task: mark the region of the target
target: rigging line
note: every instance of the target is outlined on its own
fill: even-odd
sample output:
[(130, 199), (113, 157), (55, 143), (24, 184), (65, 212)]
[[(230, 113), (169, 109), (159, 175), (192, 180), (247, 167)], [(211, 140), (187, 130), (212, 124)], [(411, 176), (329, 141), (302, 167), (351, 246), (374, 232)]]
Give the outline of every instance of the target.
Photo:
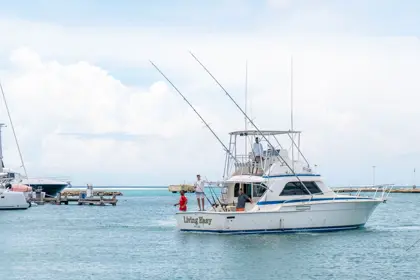
[[(220, 83), (211, 73), (201, 62), (191, 51), (189, 51), (190, 53), (193, 57), (203, 68), (213, 79), (220, 87), (244, 115), (250, 122), (260, 134), (267, 142), (274, 150), (274, 147), (270, 142), (255, 124), (248, 116), (232, 97), (227, 91)], [(311, 193), (300, 179), (296, 174), (293, 169), (280, 155), (276, 156), (283, 161), (284, 161), (284, 163), (292, 173), (303, 186), (307, 192), (311, 195), (311, 199), (313, 197), (312, 193)]]
[[(248, 62), (246, 59), (245, 70), (245, 102), (244, 106), (245, 108), (245, 112), (247, 112), (247, 106), (248, 100), (247, 102), (248, 88)], [(248, 154), (247, 149), (248, 149), (247, 144), (248, 146), (248, 137), (249, 136), (245, 135), (245, 155), (247, 155)], [(245, 131), (249, 130), (248, 129), (248, 121), (245, 116), (244, 120), (245, 124)]]
[(405, 250), (408, 251), (412, 248), (418, 243), (420, 242), (420, 238), (418, 239), (410, 246)]
[(149, 61), (156, 69), (171, 85), (179, 94), (184, 100), (193, 110), (198, 116), (219, 142), (223, 147), (226, 152), (232, 157), (234, 161), (238, 163), (238, 160), (236, 159), (225, 145), (211, 128), (208, 124), (203, 118), (197, 111), (194, 107), (179, 90), (164, 74), (153, 62), (149, 60)]
[(1, 82), (0, 83), (0, 88), (3, 98), (7, 112), (12, 129), (12, 130), (15, 140), (19, 154), (23, 169), (24, 169), (24, 174), (26, 178), (28, 177), (27, 174), (26, 168), (24, 163), (23, 158), (18, 141), (14, 127), (11, 116), (8, 106), (3, 88)]
[(299, 145), (297, 145), (292, 136), (289, 135), (289, 137), (291, 140), (293, 145), (295, 146), (299, 153), (303, 158), (307, 164), (309, 168), (310, 165), (308, 161), (301, 151)]

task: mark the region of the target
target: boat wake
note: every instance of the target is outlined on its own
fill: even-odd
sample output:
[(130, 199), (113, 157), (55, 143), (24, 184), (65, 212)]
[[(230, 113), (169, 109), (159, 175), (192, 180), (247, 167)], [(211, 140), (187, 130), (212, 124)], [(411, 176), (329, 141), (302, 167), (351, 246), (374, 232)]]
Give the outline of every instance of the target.
[(403, 232), (416, 231), (420, 231), (420, 225), (403, 225), (401, 226), (380, 226), (372, 228), (371, 229), (371, 230), (378, 231), (398, 232)]

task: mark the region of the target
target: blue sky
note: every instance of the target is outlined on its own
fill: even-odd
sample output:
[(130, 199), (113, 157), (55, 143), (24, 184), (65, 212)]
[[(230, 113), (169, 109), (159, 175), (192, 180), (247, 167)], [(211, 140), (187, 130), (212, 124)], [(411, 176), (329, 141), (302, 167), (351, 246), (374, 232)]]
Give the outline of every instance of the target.
[[(243, 100), (245, 59), (249, 60), (249, 89), (254, 118), (267, 129), (282, 129), (289, 126), (289, 55), (294, 52), (296, 71), (296, 124), (309, 134), (306, 149), (311, 162), (316, 162), (332, 184), (359, 184), (371, 181), (371, 165), (376, 165), (378, 177), (385, 182), (411, 183), (410, 174), (413, 167), (419, 166), (420, 138), (409, 119), (420, 118), (416, 104), (418, 63), (412, 63), (420, 60), (420, 43), (414, 36), (420, 36), (420, 1), (360, 0), (348, 1), (304, 0), (120, 1), (100, 0), (48, 1), (0, 1), (0, 30), (4, 40), (0, 47), (0, 77), (8, 94), (17, 132), (22, 142), (22, 149), (31, 175), (71, 175), (75, 184), (163, 185), (189, 180), (191, 174), (204, 173), (209, 177), (219, 179), (224, 158), (222, 149), (178, 95), (161, 82), (161, 77), (148, 63), (149, 58), (159, 65), (188, 97), (226, 142), (227, 131), (242, 128), (243, 118), (215, 85), (187, 54), (192, 49), (215, 73), (237, 100)], [(10, 130), (4, 130), (7, 162), (18, 167), (18, 159)], [(267, 99), (276, 101), (267, 109)], [(166, 177), (156, 167), (165, 168)], [(401, 135), (395, 135), (395, 129), (401, 129)], [(398, 168), (398, 176), (391, 175)], [(360, 155), (365, 155), (361, 164)], [(0, 111), (2, 119), (7, 117)]]
[[(44, 0), (22, 1), (7, 1), (1, 0), (0, 4), (2, 8), (0, 14), (10, 17), (16, 17), (32, 21), (51, 22), (63, 25), (82, 26), (130, 26), (180, 28), (196, 28), (210, 32), (215, 30), (236, 31), (248, 31), (259, 27), (268, 21), (276, 21), (278, 25), (272, 27), (282, 29), (281, 25), (289, 20), (295, 13), (302, 13), (302, 17), (306, 17), (304, 11), (326, 10), (330, 14), (343, 20), (340, 31), (370, 35), (395, 36), (419, 35), (420, 19), (417, 14), (420, 9), (420, 2), (413, 0), (367, 0), (342, 1), (322, 0), (307, 1), (303, 0), (272, 0), (284, 4), (278, 5), (270, 4), (270, 1), (258, 0), (215, 0), (209, 1), (179, 0), (175, 1), (165, 0), (143, 1), (81, 0), (66, 1), (62, 0), (50, 1)], [(323, 32), (322, 28), (313, 31), (310, 24), (305, 28), (310, 31)], [(324, 27), (325, 31), (334, 30), (334, 26)], [(313, 21), (313, 26), (320, 27)]]

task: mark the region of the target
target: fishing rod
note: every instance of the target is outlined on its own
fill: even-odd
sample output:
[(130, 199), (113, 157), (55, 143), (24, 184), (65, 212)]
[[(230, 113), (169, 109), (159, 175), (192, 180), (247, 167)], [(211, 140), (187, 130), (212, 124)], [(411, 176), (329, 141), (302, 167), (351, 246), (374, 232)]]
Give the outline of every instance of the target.
[[(220, 200), (219, 199), (219, 198), (214, 190), (214, 188), (210, 186), (210, 191), (213, 192), (216, 198), (219, 203), (220, 207), (224, 210), (222, 206), (222, 204)], [(206, 178), (206, 182), (207, 180), (208, 182), (207, 177), (204, 177)], [(214, 200), (215, 200), (213, 196), (213, 193), (212, 196)], [(216, 204), (216, 201), (215, 202)]]
[[(204, 196), (207, 200), (214, 210), (216, 212), (217, 212), (215, 206), (214, 208), (214, 204), (211, 203), (211, 202), (205, 193), (203, 189), (203, 194)], [(201, 209), (200, 203), (198, 200), (199, 206)], [(204, 212), (204, 209), (203, 210)]]
[(210, 193), (213, 200), (213, 205), (216, 205), (217, 208), (217, 204), (215, 196), (215, 194), (217, 198), (217, 195), (214, 193), (212, 188), (210, 186)]
[[(215, 195), (214, 197), (215, 192), (214, 194), (212, 187), (209, 186), (211, 196), (213, 200), (213, 204), (217, 205)], [(217, 198), (217, 195), (216, 196)]]
[[(209, 184), (210, 193), (213, 199), (213, 203), (210, 204), (215, 205), (216, 205), (216, 200), (213, 195), (212, 190)], [(207, 178), (205, 177), (206, 178), (205, 182), (208, 182)]]
[[(259, 129), (255, 124), (232, 97), (227, 91), (220, 83), (194, 54), (190, 51), (189, 52), (191, 55), (203, 68), (212, 78), (220, 87), (231, 100), (237, 107), (248, 120), (255, 128), (269, 145), (274, 149), (274, 147), (267, 138)], [(278, 158), (282, 160), (287, 167), (297, 179), (303, 186), (308, 193), (309, 194), (311, 194), (311, 199), (313, 196), (311, 192), (310, 192), (294, 171), (286, 161), (279, 155), (277, 155)]]
[[(180, 91), (155, 64), (150, 60), (149, 61), (154, 67), (171, 85), (179, 94), (184, 100), (193, 110), (198, 116), (210, 131), (219, 142), (227, 153), (229, 154), (236, 163), (240, 162), (234, 157), (230, 151), (211, 128), (209, 125), (198, 112), (194, 107), (186, 98)], [(216, 212), (216, 210), (214, 206), (209, 199), (205, 193), (203, 193), (207, 200)]]
[(179, 90), (165, 75), (153, 62), (149, 60), (149, 61), (156, 69), (171, 85), (178, 93), (184, 100), (193, 110), (210, 131), (223, 147), (225, 151), (229, 154), (236, 163), (240, 163), (239, 162), (236, 158), (225, 145), (211, 128), (209, 125), (197, 111), (193, 106)]

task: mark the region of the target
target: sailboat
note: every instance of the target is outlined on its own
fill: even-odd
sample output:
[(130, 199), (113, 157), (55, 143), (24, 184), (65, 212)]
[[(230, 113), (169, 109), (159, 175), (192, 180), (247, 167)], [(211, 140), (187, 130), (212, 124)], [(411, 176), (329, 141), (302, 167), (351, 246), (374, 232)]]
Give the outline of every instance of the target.
[(4, 181), (8, 183), (13, 184), (25, 185), (30, 187), (34, 190), (41, 189), (45, 194), (47, 196), (53, 197), (67, 187), (71, 186), (70, 181), (66, 180), (55, 179), (45, 178), (28, 178), (25, 166), (19, 146), (17, 138), (7, 103), (4, 91), (2, 86), (0, 82), (0, 90), (2, 94), (6, 109), (12, 129), (18, 150), (24, 172), (24, 174), (20, 174), (20, 173), (9, 168), (5, 168), (3, 161), (2, 148), (2, 141), (1, 128), (6, 126), (4, 124), (0, 124), (0, 155), (1, 159), (0, 182)]
[(0, 124), (0, 210), (8, 210), (27, 209), (32, 205), (28, 202), (23, 192), (18, 192), (12, 191), (11, 186), (11, 179), (7, 177), (8, 173), (4, 171), (3, 152), (2, 154), (1, 129), (4, 124)]

